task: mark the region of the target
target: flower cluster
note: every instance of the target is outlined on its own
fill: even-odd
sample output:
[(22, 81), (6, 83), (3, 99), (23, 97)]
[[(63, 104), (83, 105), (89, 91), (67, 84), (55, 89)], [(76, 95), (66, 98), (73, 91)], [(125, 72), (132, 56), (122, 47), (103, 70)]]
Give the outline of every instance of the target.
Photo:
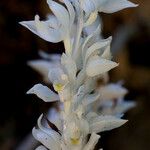
[[(42, 72), (45, 80), (52, 83), (54, 90), (50, 89), (46, 86), (39, 84), (34, 85), (27, 93), (30, 94), (35, 94), (40, 98), (46, 102), (60, 101), (60, 110), (58, 113), (55, 109), (49, 110), (55, 114), (50, 121), (52, 125), (43, 125), (42, 121), (43, 119), (43, 115), (40, 116), (38, 120), (38, 128), (33, 128), (33, 136), (43, 144), (36, 149), (39, 150), (44, 150), (48, 149), (53, 150), (93, 150), (100, 137), (98, 133), (116, 128), (124, 124), (128, 120), (121, 119), (122, 113), (129, 108), (134, 106), (134, 103), (130, 102), (125, 102), (123, 98), (128, 91), (120, 85), (122, 84), (107, 84), (108, 71), (118, 66), (118, 63), (111, 60), (112, 56), (110, 50), (110, 45), (113, 37), (108, 37), (107, 39), (103, 39), (100, 34), (101, 32), (101, 20), (97, 12), (112, 13), (128, 7), (135, 7), (138, 6), (126, 0), (59, 0), (59, 2), (51, 0), (46, 0), (53, 14), (48, 16), (48, 19), (44, 21), (40, 21), (40, 18), (37, 14), (34, 21), (24, 21), (20, 23), (38, 36), (47, 41), (55, 43), (62, 41), (64, 43), (65, 51), (61, 56), (57, 55), (48, 55), (42, 52), (39, 54), (44, 58), (49, 59), (49, 61), (32, 61), (28, 63), (38, 71)], [(98, 87), (97, 82), (98, 79), (102, 79), (104, 83)]]

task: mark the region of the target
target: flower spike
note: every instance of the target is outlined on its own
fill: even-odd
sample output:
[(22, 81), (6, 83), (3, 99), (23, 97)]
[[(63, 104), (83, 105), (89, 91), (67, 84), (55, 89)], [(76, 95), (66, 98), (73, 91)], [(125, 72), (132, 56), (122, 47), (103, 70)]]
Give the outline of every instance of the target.
[(135, 103), (131, 101), (125, 101), (124, 97), (127, 91), (120, 83), (112, 83), (108, 84), (109, 79), (108, 72), (112, 69), (118, 66), (118, 63), (112, 61), (111, 47), (112, 37), (105, 38), (104, 40), (101, 34), (102, 26), (102, 22), (100, 16), (98, 16), (98, 12), (113, 13), (129, 7), (136, 7), (137, 5), (127, 0), (59, 0), (59, 2), (52, 0), (47, 0), (47, 3), (53, 14), (49, 14), (45, 21), (41, 21), (39, 16), (36, 14), (34, 21), (24, 21), (19, 23), (26, 27), (32, 32), (45, 40), (53, 43), (62, 42), (64, 43), (65, 52), (61, 56), (57, 55), (52, 55), (41, 52), (39, 54), (43, 59), (39, 60), (29, 61), (27, 64), (43, 75), (43, 79), (45, 79), (47, 83), (52, 84), (53, 88), (52, 90), (41, 84), (34, 85), (26, 94), (35, 94), (41, 99), (46, 102), (53, 102), (57, 101), (58, 105), (57, 109), (51, 108), (48, 112), (46, 120), (44, 120), (43, 115), (40, 116), (37, 123), (37, 128), (34, 127), (32, 131), (34, 138), (43, 144), (35, 149), (38, 150), (93, 150), (95, 147), (100, 137), (101, 132), (107, 131), (121, 126), (128, 121), (125, 119), (121, 119), (125, 111), (135, 106)]

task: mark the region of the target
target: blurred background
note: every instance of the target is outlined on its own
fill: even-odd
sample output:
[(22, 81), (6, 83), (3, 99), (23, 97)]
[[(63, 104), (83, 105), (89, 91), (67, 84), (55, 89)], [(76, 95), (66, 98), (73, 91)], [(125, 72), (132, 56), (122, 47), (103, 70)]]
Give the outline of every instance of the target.
[[(33, 147), (38, 143), (32, 138), (31, 132), (32, 128), (36, 125), (37, 119), (41, 113), (46, 111), (52, 104), (46, 104), (41, 100), (34, 96), (30, 96), (25, 94), (27, 90), (31, 88), (35, 83), (43, 82), (41, 76), (27, 65), (27, 61), (37, 59), (39, 58), (38, 54), (38, 50), (42, 49), (44, 51), (50, 53), (63, 53), (64, 48), (62, 43), (56, 44), (49, 43), (39, 38), (17, 23), (20, 21), (29, 20), (33, 20), (36, 13), (43, 17), (50, 12), (45, 0), (0, 0), (0, 150), (30, 150), (31, 142)], [(132, 0), (132, 2), (138, 3), (140, 7), (125, 10), (112, 14), (102, 14), (103, 26), (103, 36), (106, 37), (113, 35), (114, 39), (113, 38), (112, 50), (116, 61), (120, 63), (119, 67), (110, 72), (110, 77), (112, 82), (123, 80), (125, 81), (125, 87), (129, 89), (129, 93), (126, 97), (126, 99), (137, 101), (137, 106), (126, 113), (125, 116), (129, 121), (128, 123), (120, 128), (102, 134), (102, 138), (99, 144), (102, 147), (106, 150), (150, 150), (150, 60), (149, 56), (150, 46), (150, 0)]]

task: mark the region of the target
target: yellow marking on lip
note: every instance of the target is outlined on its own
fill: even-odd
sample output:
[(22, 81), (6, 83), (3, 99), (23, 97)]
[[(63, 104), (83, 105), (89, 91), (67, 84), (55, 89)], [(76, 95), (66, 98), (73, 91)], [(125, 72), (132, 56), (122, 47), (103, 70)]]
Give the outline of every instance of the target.
[(55, 84), (54, 83), (54, 87), (55, 91), (59, 92), (62, 91), (63, 87), (63, 85), (59, 83)]
[(79, 144), (79, 139), (77, 138), (71, 138), (71, 144), (75, 145)]

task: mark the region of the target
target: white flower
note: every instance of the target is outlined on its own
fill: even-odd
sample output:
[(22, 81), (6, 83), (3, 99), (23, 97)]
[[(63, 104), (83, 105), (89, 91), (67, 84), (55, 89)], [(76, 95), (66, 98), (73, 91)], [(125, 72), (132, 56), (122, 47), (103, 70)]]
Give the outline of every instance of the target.
[[(42, 119), (42, 115), (41, 115), (38, 120), (38, 128), (33, 128), (33, 136), (39, 141), (47, 148), (51, 150), (71, 150), (69, 149), (77, 150), (81, 150), (85, 147), (90, 150), (90, 148), (94, 147), (97, 142), (99, 138), (99, 135), (97, 135), (94, 133), (93, 132), (91, 136), (89, 142), (88, 142), (86, 137), (89, 132), (86, 131), (86, 124), (81, 122), (80, 123), (76, 117), (74, 118), (67, 117), (67, 119), (63, 126), (64, 127), (63, 130), (60, 130), (59, 133), (50, 128), (48, 128), (44, 127), (41, 123)], [(81, 129), (84, 129), (85, 131), (84, 133)], [(39, 148), (43, 148), (44, 150), (44, 146)], [(82, 121), (84, 122), (84, 120)], [(70, 122), (71, 121), (73, 122)]]
[(99, 92), (101, 93), (100, 99), (102, 100), (100, 101), (109, 100), (115, 99), (113, 100), (117, 99), (121, 99), (127, 94), (128, 90), (121, 85), (119, 84), (109, 83), (111, 84), (104, 85), (106, 86), (102, 86), (101, 85), (100, 90)]
[(71, 81), (70, 82), (69, 77), (68, 75), (64, 73), (63, 69), (59, 67), (55, 68), (53, 68), (49, 70), (49, 74), (48, 76), (50, 80), (53, 85), (55, 91), (58, 92), (60, 99), (61, 102), (68, 101), (72, 100), (71, 99), (71, 83), (70, 85)]
[[(100, 116), (93, 114), (95, 115), (88, 114), (84, 119), (84, 116), (79, 116), (75, 113), (71, 113), (63, 116), (65, 120), (64, 122), (62, 121), (61, 123), (62, 127), (58, 128), (59, 132), (55, 131), (51, 128), (47, 128), (42, 125), (42, 119), (43, 115), (40, 116), (38, 120), (38, 128), (33, 128), (33, 136), (45, 146), (49, 149), (58, 150), (67, 150), (65, 149), (71, 150), (69, 149), (78, 150), (90, 150), (94, 148), (100, 137), (100, 136), (95, 133), (97, 133), (115, 128), (120, 126), (126, 122), (126, 120), (119, 119), (112, 116)], [(90, 138), (88, 142), (87, 135), (91, 133), (91, 137)], [(62, 118), (58, 118), (62, 120), (64, 119)], [(59, 127), (57, 125), (57, 124), (55, 126)]]
[(111, 115), (121, 117), (123, 116), (125, 112), (126, 112), (130, 109), (136, 106), (136, 103), (133, 101), (127, 101), (123, 99), (120, 100), (114, 103), (114, 101), (108, 101), (102, 102), (99, 106), (97, 111), (102, 114), (105, 115)]
[(50, 15), (48, 20), (44, 21), (40, 21), (40, 19), (38, 15), (35, 16), (35, 20), (33, 21), (24, 21), (19, 23), (24, 26), (34, 33), (35, 34), (47, 41), (55, 43), (62, 41), (64, 41), (65, 46), (66, 50), (70, 51), (71, 49), (70, 32), (74, 21), (75, 15), (74, 9), (69, 0), (64, 0), (65, 6), (66, 4), (67, 9), (63, 6), (52, 0), (48, 0), (47, 2), (54, 15)]
[(128, 92), (126, 88), (124, 88), (121, 84), (117, 83), (116, 84), (112, 83), (108, 84), (107, 84), (100, 87), (99, 92), (100, 92), (99, 101), (95, 102), (94, 106), (94, 110), (104, 115), (110, 115), (119, 116), (121, 117), (125, 112), (131, 108), (133, 108), (136, 104), (135, 102), (131, 101), (126, 101), (125, 102), (124, 97), (127, 93)]
[(60, 55), (56, 54), (52, 54), (50, 55), (41, 51), (39, 52), (40, 56), (44, 59), (32, 60), (27, 62), (27, 64), (41, 75), (42, 75), (43, 79), (46, 83), (50, 83), (49, 78), (48, 80), (48, 75), (49, 71), (51, 68), (55, 68), (60, 66)]
[[(93, 111), (91, 110), (93, 109), (88, 109), (88, 105), (91, 106), (91, 104), (98, 100), (99, 94), (98, 96), (95, 92), (95, 94), (86, 94), (83, 99), (83, 100), (80, 101), (83, 101), (81, 105), (79, 102), (76, 110), (75, 111), (77, 115), (78, 113), (78, 117), (81, 119), (84, 118), (88, 123), (89, 129), (89, 133), (99, 133), (105, 131), (106, 131), (119, 127), (128, 121), (126, 120), (124, 120), (114, 116), (108, 115), (100, 115), (100, 116)], [(85, 105), (84, 100), (85, 99), (85, 101), (89, 99), (91, 99), (91, 102), (88, 101)], [(85, 126), (85, 123), (84, 124)]]
[(64, 85), (67, 85), (68, 81), (68, 77), (63, 71), (60, 67), (54, 67), (56, 68), (52, 68), (49, 70), (48, 77), (51, 82), (52, 83), (55, 90), (55, 91), (60, 92), (58, 91), (64, 90), (62, 89), (66, 86)]

